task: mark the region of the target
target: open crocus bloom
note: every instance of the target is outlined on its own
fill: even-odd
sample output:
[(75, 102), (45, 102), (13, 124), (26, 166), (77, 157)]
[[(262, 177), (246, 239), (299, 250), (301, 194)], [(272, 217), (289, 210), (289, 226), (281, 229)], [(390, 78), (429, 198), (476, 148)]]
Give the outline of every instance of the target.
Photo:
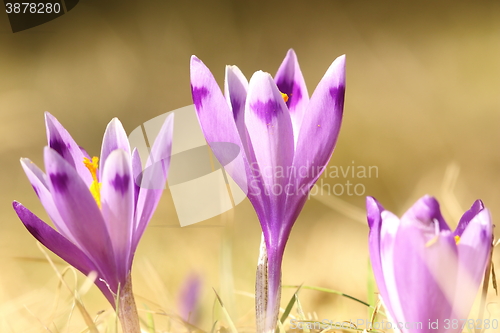
[[(279, 307), (281, 264), (286, 243), (293, 225), (306, 201), (308, 193), (328, 163), (337, 141), (343, 113), (345, 85), (345, 56), (341, 56), (333, 62), (310, 98), (294, 51), (290, 49), (274, 78), (269, 74), (261, 71), (254, 73), (249, 82), (236, 66), (226, 66), (224, 95), (209, 70), (197, 57), (191, 58), (191, 85), (193, 99), (202, 130), (215, 155), (233, 179), (247, 195), (257, 213), (263, 232), (267, 257), (262, 263), (268, 262), (265, 274), (268, 283), (265, 287), (267, 312), (265, 328), (260, 327), (258, 318), (258, 331), (272, 331), (276, 326)], [(227, 143), (239, 149), (239, 155), (235, 158), (234, 149), (229, 149)], [(258, 286), (256, 298), (260, 299)]]
[[(370, 229), (369, 240), (369, 247), (372, 266), (381, 297), (395, 325), (404, 333), (439, 332), (458, 333), (462, 331), (463, 319), (467, 318), (484, 275), (492, 245), (492, 225), (489, 212), (480, 200), (476, 201), (469, 210), (464, 213), (455, 231), (451, 231), (441, 215), (438, 202), (433, 197), (425, 196), (418, 201), (400, 219), (390, 212), (385, 210), (373, 197), (367, 197), (367, 216)], [(429, 327), (430, 323), (436, 322), (437, 326)], [(458, 323), (458, 327), (453, 325), (454, 318)]]
[(119, 120), (115, 118), (108, 124), (104, 137), (100, 158), (95, 157), (91, 158), (76, 143), (64, 127), (51, 114), (45, 113), (47, 131), (48, 145), (44, 150), (45, 173), (27, 158), (21, 159), (21, 164), (35, 191), (57, 231), (45, 223), (20, 203), (15, 201), (13, 206), (20, 219), (35, 238), (64, 260), (86, 275), (93, 271), (98, 273), (95, 283), (114, 307), (119, 287), (124, 288), (130, 273), (133, 257), (139, 241), (160, 199), (167, 177), (169, 167), (173, 129), (173, 117), (167, 118), (153, 146), (144, 173), (139, 155), (135, 149), (131, 151), (125, 131)]

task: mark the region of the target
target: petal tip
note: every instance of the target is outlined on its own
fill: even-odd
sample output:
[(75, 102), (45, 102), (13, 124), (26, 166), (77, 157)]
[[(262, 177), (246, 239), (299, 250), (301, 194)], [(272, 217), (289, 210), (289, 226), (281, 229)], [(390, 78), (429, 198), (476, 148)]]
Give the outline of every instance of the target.
[(366, 200), (366, 204), (367, 218), (370, 229), (376, 221), (381, 219), (381, 214), (384, 209), (382, 205), (373, 197), (367, 195)]
[(190, 61), (190, 63), (192, 67), (199, 64), (203, 65), (203, 63), (196, 55), (192, 55)]

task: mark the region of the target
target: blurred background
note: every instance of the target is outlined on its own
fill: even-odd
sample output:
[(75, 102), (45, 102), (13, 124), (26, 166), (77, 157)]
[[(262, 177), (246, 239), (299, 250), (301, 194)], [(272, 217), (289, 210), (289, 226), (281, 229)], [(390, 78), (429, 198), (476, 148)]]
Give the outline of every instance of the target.
[[(368, 228), (364, 216), (365, 195), (375, 196), (386, 208), (401, 216), (419, 197), (428, 194), (438, 197), (449, 225), (455, 226), (462, 213), (479, 197), (491, 211), (494, 221), (500, 214), (500, 2), (496, 1), (242, 1), (93, 1), (83, 1), (65, 15), (40, 26), (13, 34), (7, 16), (0, 13), (0, 185), (0, 328), (1, 332), (81, 332), (86, 328), (81, 314), (72, 304), (71, 295), (10, 206), (17, 199), (41, 217), (49, 221), (19, 163), (19, 157), (28, 157), (41, 167), (46, 139), (43, 112), (50, 111), (91, 155), (98, 155), (105, 127), (112, 117), (119, 117), (128, 132), (162, 113), (192, 104), (189, 83), (189, 57), (195, 53), (209, 67), (222, 87), (225, 64), (236, 64), (248, 78), (258, 69), (274, 74), (289, 48), (296, 50), (310, 95), (332, 61), (339, 55), (347, 54), (347, 85), (343, 126), (330, 166), (376, 166), (378, 173), (370, 178), (346, 177), (322, 179), (325, 184), (363, 184), (362, 195), (319, 194), (309, 199), (295, 225), (284, 256), (283, 285), (307, 285), (335, 289), (367, 302), (373, 298), (367, 243)], [(139, 246), (133, 267), (134, 289), (142, 318), (153, 318), (158, 332), (168, 332), (174, 321), (168, 314), (178, 312), (181, 290), (193, 275), (201, 280), (197, 326), (208, 332), (214, 320), (226, 321), (215, 304), (214, 288), (221, 296), (241, 333), (254, 330), (254, 284), (261, 230), (251, 204), (246, 200), (232, 210), (196, 225), (180, 228), (170, 193), (166, 190), (158, 209)], [(368, 308), (345, 297), (311, 290), (301, 290), (300, 297), (306, 317), (339, 321), (368, 317)], [(91, 318), (101, 317), (103, 331), (115, 324), (110, 306), (95, 286), (82, 291), (81, 297)], [(491, 289), (488, 297), (490, 316), (500, 318), (500, 299)], [(84, 286), (84, 275), (65, 274), (69, 288)], [(284, 308), (295, 289), (284, 289), (281, 304)], [(51, 253), (56, 268), (62, 272), (67, 265)], [(500, 252), (494, 254), (495, 267), (500, 267)]]

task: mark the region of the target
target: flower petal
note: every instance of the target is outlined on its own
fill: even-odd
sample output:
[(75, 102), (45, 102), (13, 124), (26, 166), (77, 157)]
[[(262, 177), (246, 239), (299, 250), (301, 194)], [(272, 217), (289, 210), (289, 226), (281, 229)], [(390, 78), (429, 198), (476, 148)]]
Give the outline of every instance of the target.
[(92, 177), (90, 173), (83, 163), (85, 155), (66, 129), (62, 126), (56, 118), (46, 111), (45, 116), (47, 134), (48, 146), (56, 151), (76, 170), (87, 186), (89, 186), (92, 182)]
[(138, 196), (140, 191), (140, 186), (142, 174), (142, 163), (138, 151), (135, 147), (132, 152), (132, 167), (134, 183), (134, 207), (138, 206), (137, 205)]
[(67, 163), (56, 151), (48, 147), (44, 149), (45, 169), (46, 167), (49, 188), (57, 208), (62, 218), (81, 250), (87, 254), (91, 259), (101, 270), (105, 274), (112, 289), (118, 287), (112, 284), (115, 279), (116, 273), (113, 250), (104, 219), (95, 201), (88, 188), (72, 166)]
[(248, 84), (247, 80), (239, 68), (235, 66), (226, 66), (225, 83), (225, 87), (224, 85), (226, 99), (232, 110), (234, 119), (239, 135), (248, 159), (249, 157), (249, 150), (253, 150), (249, 141), (245, 123), (245, 104), (247, 96)]
[[(243, 146), (233, 115), (229, 106), (209, 69), (194, 55), (191, 59), (191, 86), (193, 99), (197, 112), (199, 122), (206, 140), (216, 157), (228, 173), (243, 191), (247, 192), (247, 177), (248, 167)], [(235, 150), (230, 148), (231, 145), (217, 145), (217, 143), (230, 143), (237, 146), (241, 153), (233, 160)]]
[(273, 225), (266, 225), (260, 220), (266, 237), (266, 242), (270, 242), (267, 237), (270, 233), (268, 229), (274, 229), (273, 235), (279, 236), (279, 229), (284, 228), (285, 207), (287, 194), (286, 190), (289, 179), (287, 172), (293, 161), (294, 147), (293, 132), (290, 115), (280, 92), (271, 76), (267, 73), (259, 71), (254, 74), (250, 80), (245, 109), (245, 122), (251, 143), (253, 147), (259, 147), (254, 151), (256, 161), (251, 164), (252, 171), (258, 167), (259, 173), (254, 180), (261, 183), (266, 192), (260, 195), (269, 197), (270, 203), (267, 214), (267, 222)]
[[(460, 300), (455, 302), (455, 308), (454, 313), (457, 318), (466, 318), (473, 303), (479, 287), (483, 279), (492, 248), (493, 235), (492, 224), (490, 213), (488, 209), (483, 209), (473, 217), (461, 235), (458, 245), (459, 267), (457, 290), (460, 294)], [(483, 205), (475, 205), (481, 201), (476, 201), (471, 210)]]
[(329, 161), (335, 147), (340, 129), (342, 119), (344, 103), (345, 83), (345, 56), (340, 56), (331, 65), (316, 88), (310, 100), (303, 118), (299, 133), (294, 161), (294, 170), (308, 170), (305, 177), (299, 177), (297, 187), (305, 186), (308, 191), (323, 171)]
[[(172, 112), (166, 119), (155, 140), (140, 181), (140, 189), (137, 201), (135, 216), (135, 229), (133, 237), (132, 256), (140, 239), (155, 210), (160, 199), (167, 179), (170, 163), (173, 133), (174, 115)], [(136, 159), (135, 164), (138, 163)]]
[(104, 282), (98, 278), (104, 278), (97, 267), (89, 258), (89, 257), (76, 246), (60, 234), (49, 226), (21, 204), (21, 203), (14, 201), (13, 203), (13, 207), (20, 219), (28, 230), (36, 239), (62, 259), (77, 269), (85, 275), (88, 275), (91, 271), (95, 271), (99, 275), (95, 282), (101, 291), (111, 304), (114, 306), (114, 297)]
[(391, 212), (385, 210), (381, 212), (380, 243), (380, 255), (381, 269), (383, 273), (383, 278), (385, 285), (385, 290), (379, 288), (384, 304), (391, 314), (393, 318), (404, 318), (401, 302), (400, 298), (398, 294), (397, 285), (395, 278), (394, 256), (395, 248), (395, 241), (397, 233), (401, 224), (400, 219)]
[[(419, 322), (425, 325), (438, 320), (441, 325), (444, 320), (452, 318), (452, 309), (456, 288), (456, 278), (458, 271), (458, 255), (453, 234), (449, 231), (444, 231), (437, 235), (432, 241), (428, 240), (427, 236), (418, 225), (406, 224), (401, 224), (395, 239), (393, 264), (396, 284), (395, 288), (402, 303), (403, 317), (393, 318), (400, 322), (407, 323)], [(423, 329), (410, 329), (406, 332), (421, 332)]]
[(397, 292), (394, 292), (395, 285), (394, 276), (394, 269), (392, 264), (394, 244), (394, 240), (399, 226), (399, 219), (389, 212), (384, 210), (381, 204), (373, 197), (367, 197), (366, 202), (368, 222), (370, 227), (369, 240), (369, 250), (372, 268), (380, 294), (385, 306), (393, 318), (399, 318), (402, 313)]
[(454, 235), (461, 236), (464, 231), (467, 227), (469, 223), (478, 213), (484, 209), (484, 205), (482, 201), (480, 200), (476, 200), (471, 207), (471, 208), (464, 213), (459, 222), (457, 227), (454, 232)]
[(412, 224), (424, 230), (428, 240), (436, 236), (442, 230), (450, 231), (449, 227), (445, 221), (440, 211), (440, 207), (438, 202), (435, 198), (428, 195), (421, 198), (402, 216), (401, 220), (403, 223)]
[(102, 171), (106, 160), (109, 154), (113, 151), (117, 149), (121, 149), (130, 155), (130, 145), (125, 131), (121, 122), (117, 118), (113, 118), (109, 123), (106, 128), (103, 140), (101, 149), (100, 164), (100, 174), (102, 177)]
[(46, 177), (42, 170), (41, 170), (30, 160), (26, 158), (21, 159), (21, 164), (34, 190), (41, 202), (50, 218), (60, 233), (65, 237), (74, 242), (74, 238), (61, 217), (54, 203), (53, 199), (46, 182)]
[(113, 247), (119, 275), (121, 284), (125, 284), (130, 268), (129, 264), (132, 244), (132, 236), (134, 228), (134, 190), (132, 170), (130, 154), (122, 149), (116, 149), (111, 152), (107, 158), (102, 171), (101, 192), (102, 214), (106, 223)]
[(289, 110), (292, 122), (295, 142), (296, 145), (303, 117), (309, 102), (309, 97), (306, 85), (295, 53), (293, 49), (290, 49), (277, 72), (274, 79), (279, 90), (283, 93), (287, 94), (288, 98), (286, 104)]

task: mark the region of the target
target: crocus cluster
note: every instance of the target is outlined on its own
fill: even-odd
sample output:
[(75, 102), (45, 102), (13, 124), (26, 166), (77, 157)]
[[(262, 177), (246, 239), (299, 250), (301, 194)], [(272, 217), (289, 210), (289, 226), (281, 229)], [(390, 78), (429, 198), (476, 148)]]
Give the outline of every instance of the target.
[(45, 114), (48, 144), (44, 151), (45, 173), (27, 158), (21, 159), (21, 164), (37, 195), (57, 230), (53, 229), (20, 203), (14, 201), (13, 206), (20, 219), (35, 238), (53, 252), (87, 276), (91, 272), (97, 272), (95, 283), (114, 308), (119, 302), (119, 315), (125, 332), (139, 332), (139, 323), (132, 295), (130, 273), (133, 257), (139, 241), (157, 205), (163, 190), (169, 168), (173, 129), (173, 115), (167, 118), (154, 144), (144, 170), (137, 150), (131, 150), (124, 128), (118, 119), (113, 119), (107, 126), (102, 145), (100, 158), (90, 156), (78, 146), (65, 128), (50, 113)]
[[(309, 192), (327, 165), (337, 142), (343, 115), (345, 87), (345, 56), (338, 57), (330, 66), (310, 98), (294, 50), (289, 50), (275, 76), (261, 71), (255, 72), (249, 82), (237, 66), (226, 66), (223, 94), (208, 68), (194, 55), (191, 60), (191, 90), (199, 122), (206, 139), (217, 158), (234, 181), (247, 195), (255, 210), (261, 226), (263, 237), (257, 271), (256, 292), (257, 333), (273, 333), (277, 325), (281, 290), (281, 267), (286, 244), (292, 229), (308, 197)], [(86, 275), (94, 272), (98, 275), (94, 282), (117, 312), (125, 333), (139, 333), (140, 329), (131, 283), (131, 266), (137, 246), (159, 202), (168, 174), (172, 144), (173, 116), (167, 117), (154, 143), (144, 168), (136, 149), (131, 148), (122, 124), (115, 118), (107, 125), (99, 158), (92, 157), (76, 143), (66, 129), (52, 115), (45, 113), (48, 145), (44, 150), (45, 173), (27, 158), (21, 159), (21, 164), (38, 197), (55, 227), (51, 227), (18, 202), (13, 203), (16, 213), (32, 235), (54, 253)], [(453, 232), (446, 223), (434, 198), (425, 195), (400, 218), (386, 210), (372, 197), (367, 198), (370, 256), (381, 298), (395, 327), (402, 333), (440, 332), (459, 333), (462, 329), (449, 324), (454, 320), (467, 318), (491, 254), (492, 226), (489, 212), (478, 199), (463, 216)], [(181, 316), (187, 324), (194, 324), (198, 318), (196, 309), (201, 283), (197, 276), (186, 281), (179, 305)]]
[(476, 294), (484, 275), (492, 244), (492, 225), (489, 212), (478, 199), (469, 210), (464, 213), (455, 230), (451, 230), (441, 214), (438, 202), (433, 197), (425, 196), (419, 200), (400, 218), (385, 209), (372, 197), (367, 198), (367, 216), (370, 229), (369, 246), (372, 267), (382, 300), (392, 319), (393, 325), (403, 333), (441, 332), (458, 333), (462, 331), (463, 319), (467, 318)]
[[(191, 59), (191, 84), (193, 99), (202, 130), (215, 155), (235, 182), (245, 191), (256, 212), (262, 228), (266, 253), (262, 254), (258, 271), (256, 298), (258, 332), (272, 332), (276, 328), (281, 286), (281, 265), (286, 243), (293, 225), (306, 201), (309, 192), (329, 161), (337, 141), (343, 113), (345, 85), (345, 57), (341, 56), (334, 61), (310, 98), (294, 51), (290, 49), (274, 77), (262, 71), (255, 72), (249, 82), (236, 66), (227, 66), (223, 94), (208, 68), (196, 56)], [(239, 148), (240, 154), (233, 161), (234, 152), (221, 146), (221, 142), (233, 144)]]

